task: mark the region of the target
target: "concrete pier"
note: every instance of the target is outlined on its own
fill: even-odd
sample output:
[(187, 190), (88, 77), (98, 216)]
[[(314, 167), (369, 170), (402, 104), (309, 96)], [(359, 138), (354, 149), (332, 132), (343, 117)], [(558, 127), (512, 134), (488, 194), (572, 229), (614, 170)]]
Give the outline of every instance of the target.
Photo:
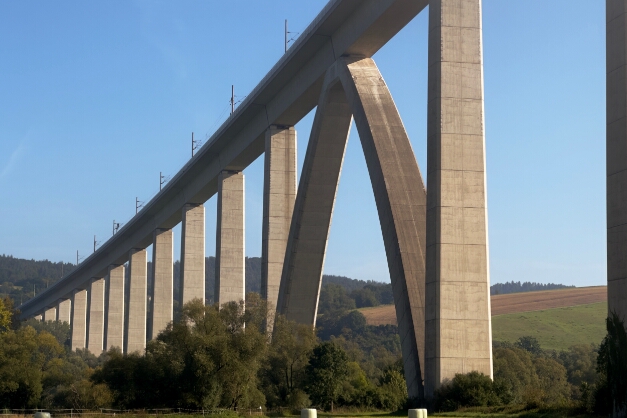
[(57, 308), (57, 316), (56, 320), (62, 322), (67, 322), (69, 325), (71, 322), (71, 299), (65, 299), (59, 301)]
[(107, 292), (106, 299), (106, 332), (105, 347), (107, 351), (113, 347), (117, 347), (123, 349), (124, 345), (125, 303), (125, 269), (124, 265), (111, 265), (108, 270), (106, 292)]
[(56, 311), (57, 313), (57, 308), (55, 307), (50, 307), (45, 310), (43, 316), (43, 320), (46, 321), (55, 321), (57, 320), (57, 316)]
[(104, 330), (104, 317), (105, 291), (104, 293), (105, 282), (104, 278), (92, 278), (89, 289), (88, 329), (87, 338), (87, 348), (94, 355), (98, 356), (103, 352)]
[(152, 270), (153, 284), (151, 298), (151, 315), (149, 319), (148, 334), (148, 338), (152, 340), (162, 331), (166, 328), (167, 324), (173, 319), (173, 231), (170, 229), (158, 229), (154, 231), (153, 245)]
[(606, 185), (607, 201), (607, 275), (608, 309), (617, 313), (622, 320), (627, 320), (627, 161), (627, 34), (626, 30), (627, 20), (627, 0), (606, 0), (606, 127), (606, 169), (607, 181)]
[(181, 278), (180, 293), (180, 308), (184, 304), (193, 299), (198, 298), (205, 301), (205, 209), (203, 205), (186, 204), (182, 210), (181, 246), (180, 269)]
[(297, 141), (296, 132), (293, 127), (282, 127), (272, 126), (266, 132), (266, 136), (264, 160), (264, 191), (262, 237), (261, 284), (261, 296), (267, 300), (271, 307), (276, 308), (284, 259), (296, 194), (297, 184), (297, 171), (296, 167), (297, 149)]
[(322, 93), (318, 103), (296, 196), (283, 268), (278, 301), (277, 312), (283, 314), (290, 320), (315, 326), (322, 275), (328, 237), (336, 194), (350, 127), (352, 122), (352, 114), (342, 87), (335, 74), (327, 71)]
[(455, 374), (478, 371), (492, 377), (491, 330), (488, 259), (486, 185), (485, 176), (481, 4), (481, 0), (432, 0), (429, 5), (429, 66), (427, 150), (428, 154), (426, 284), (426, 321), (425, 396), (430, 399), (443, 380), (453, 378)]
[(129, 287), (127, 325), (125, 338), (126, 346), (124, 352), (127, 353), (138, 352), (143, 355), (146, 344), (146, 325), (147, 303), (147, 251), (144, 249), (132, 249), (129, 254)]
[(71, 324), (71, 348), (73, 351), (77, 349), (84, 349), (86, 345), (87, 315), (87, 290), (74, 290), (72, 297), (71, 308), (72, 313)]
[(38, 321), (42, 321), (43, 316), (40, 314), (41, 315), (36, 315), (34, 318)]
[(244, 176), (242, 172), (223, 171), (218, 178), (218, 190), (216, 244), (216, 266), (214, 298), (220, 306), (231, 301), (238, 302), (245, 299), (245, 213)]

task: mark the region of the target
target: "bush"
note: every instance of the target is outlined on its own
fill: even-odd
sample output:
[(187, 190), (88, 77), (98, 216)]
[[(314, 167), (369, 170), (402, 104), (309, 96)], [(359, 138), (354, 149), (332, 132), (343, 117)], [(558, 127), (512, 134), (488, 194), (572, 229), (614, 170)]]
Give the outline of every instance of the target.
[(600, 413), (605, 413), (611, 410), (614, 417), (627, 416), (627, 332), (625, 328), (624, 323), (615, 312), (611, 312), (606, 321), (607, 334), (600, 346), (597, 361), (597, 371), (600, 377), (595, 396), (595, 409)]
[(444, 384), (435, 392), (434, 407), (435, 411), (453, 411), (463, 407), (495, 406), (504, 404), (503, 398), (507, 395), (504, 387), (498, 383), (494, 383), (490, 377), (478, 372), (474, 371), (467, 374), (456, 374), (454, 378), (449, 382)]

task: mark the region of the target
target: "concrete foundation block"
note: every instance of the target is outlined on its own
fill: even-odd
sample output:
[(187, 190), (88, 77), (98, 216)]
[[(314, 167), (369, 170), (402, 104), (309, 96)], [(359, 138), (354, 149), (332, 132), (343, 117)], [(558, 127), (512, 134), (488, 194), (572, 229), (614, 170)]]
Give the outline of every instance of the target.
[(303, 418), (317, 418), (317, 410), (315, 409), (308, 408), (304, 409), (301, 409), (301, 412), (300, 417)]

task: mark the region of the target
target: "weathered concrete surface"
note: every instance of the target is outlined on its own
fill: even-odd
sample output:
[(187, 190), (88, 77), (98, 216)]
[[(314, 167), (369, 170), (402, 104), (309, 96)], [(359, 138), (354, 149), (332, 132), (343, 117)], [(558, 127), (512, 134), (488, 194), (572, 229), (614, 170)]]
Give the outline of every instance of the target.
[(124, 352), (129, 353), (138, 352), (143, 355), (146, 344), (146, 325), (147, 303), (147, 253), (145, 249), (132, 249), (129, 254), (129, 287), (127, 325), (125, 338), (126, 346)]
[(372, 56), (422, 10), (428, 5), (428, 0), (331, 0), (301, 34), (298, 39), (251, 92), (230, 118), (218, 129), (198, 152), (142, 210), (66, 277), (20, 307), (24, 319), (39, 313), (47, 306), (51, 306), (77, 288), (84, 288), (88, 278), (106, 276), (109, 265), (126, 263), (130, 248), (145, 248), (152, 244), (154, 228), (171, 228), (181, 221), (181, 207), (187, 203), (201, 204), (217, 192), (217, 177), (222, 170), (243, 170), (264, 152), (265, 132), (272, 125), (293, 126), (317, 105), (325, 72), (339, 56), (350, 55)]
[(245, 203), (244, 174), (240, 172), (223, 171), (219, 177), (219, 186), (217, 208), (215, 283), (214, 299), (220, 306), (229, 302), (239, 302), (245, 299)]
[(102, 353), (104, 340), (104, 326), (105, 282), (104, 278), (93, 278), (89, 288), (89, 297), (87, 347), (90, 352), (98, 357)]
[(106, 339), (105, 346), (107, 351), (113, 347), (124, 348), (125, 301), (125, 265), (113, 265), (109, 267), (108, 274), (106, 278), (107, 282), (106, 290), (107, 294), (106, 299), (107, 304), (106, 315)]
[(56, 316), (57, 308), (55, 307), (50, 307), (44, 311), (43, 317), (44, 321), (56, 321), (57, 319), (57, 314)]
[(42, 321), (43, 317), (41, 314), (40, 315), (36, 315), (34, 318), (38, 321)]
[(57, 309), (57, 316), (56, 320), (62, 322), (67, 322), (69, 325), (71, 322), (71, 299), (66, 299), (64, 300), (60, 300)]
[(75, 290), (72, 295), (71, 309), (72, 313), (71, 326), (71, 348), (73, 351), (77, 349), (84, 349), (86, 345), (87, 315), (87, 290)]
[(151, 315), (149, 319), (148, 334), (148, 338), (152, 340), (162, 331), (166, 328), (167, 324), (173, 319), (173, 231), (170, 229), (158, 229), (154, 231), (152, 266), (152, 272), (153, 282), (151, 300)]
[(606, 161), (607, 179), (606, 189), (607, 197), (607, 239), (608, 309), (617, 313), (623, 320), (627, 319), (627, 30), (627, 0), (606, 0), (606, 102), (606, 147), (607, 157)]
[(270, 306), (276, 308), (283, 266), (297, 187), (297, 169), (296, 165), (297, 151), (297, 136), (294, 127), (282, 127), (272, 126), (266, 132), (266, 138), (264, 160), (264, 191), (262, 237), (261, 286), (262, 297), (267, 300)]
[(336, 194), (350, 128), (352, 117), (343, 89), (335, 74), (327, 73), (315, 116), (304, 162), (293, 212), (278, 298), (277, 312), (296, 322), (315, 325), (326, 248)]
[(371, 58), (357, 60), (339, 59), (337, 70), (353, 113), (364, 153), (376, 202), (388, 263), (402, 348), (404, 368), (409, 398), (423, 399), (424, 329), (426, 225), (426, 189), (412, 147), (395, 104), (382, 76)]
[(205, 301), (205, 209), (203, 205), (198, 205), (186, 204), (182, 210), (181, 247), (180, 267), (181, 275), (180, 306), (193, 299), (198, 298)]
[(425, 395), (428, 400), (443, 380), (453, 378), (456, 373), (465, 373), (476, 370), (492, 377), (491, 332), (489, 285), (484, 140), (481, 0), (431, 0), (429, 10), (429, 21), (428, 154), (426, 285), (426, 312)]

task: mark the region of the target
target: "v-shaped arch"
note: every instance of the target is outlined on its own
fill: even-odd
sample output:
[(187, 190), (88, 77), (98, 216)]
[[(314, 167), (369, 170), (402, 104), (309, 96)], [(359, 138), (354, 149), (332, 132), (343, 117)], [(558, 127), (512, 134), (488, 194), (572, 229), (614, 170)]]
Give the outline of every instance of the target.
[(365, 157), (377, 207), (391, 279), (409, 398), (423, 399), (423, 382), (425, 330), (426, 189), (408, 137), (390, 93), (373, 59), (348, 57), (339, 59), (327, 70), (312, 129), (296, 198), (283, 268), (277, 310), (290, 320), (315, 325), (326, 248), (334, 204), (351, 122), (354, 116)]

